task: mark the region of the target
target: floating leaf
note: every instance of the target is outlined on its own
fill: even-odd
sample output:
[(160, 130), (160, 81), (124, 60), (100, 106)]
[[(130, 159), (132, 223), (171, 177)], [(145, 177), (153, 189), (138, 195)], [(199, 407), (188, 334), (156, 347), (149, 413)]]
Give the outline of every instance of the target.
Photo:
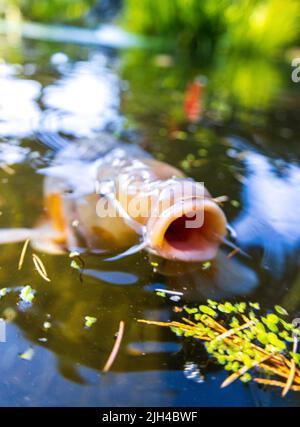
[(251, 307), (256, 310), (260, 310), (260, 306), (259, 303), (255, 303), (251, 302), (249, 303), (250, 307)]
[(31, 348), (30, 348), (18, 356), (22, 359), (27, 360), (29, 361), (32, 360), (34, 354), (34, 350)]
[(198, 309), (196, 308), (190, 308), (186, 306), (184, 306), (184, 310), (189, 314), (194, 314), (198, 312)]
[(97, 318), (95, 317), (89, 316), (85, 316), (85, 326), (89, 328), (95, 323), (97, 322)]
[(24, 287), (23, 287), (20, 293), (20, 298), (24, 301), (30, 303), (32, 302), (35, 296), (34, 293), (36, 292), (30, 287), (32, 286), (28, 285)]
[(202, 270), (206, 270), (210, 268), (211, 266), (211, 262), (208, 261), (201, 264), (203, 265), (201, 266)]
[(199, 307), (200, 311), (213, 317), (217, 315), (217, 313), (210, 307), (204, 305), (200, 305)]
[(218, 306), (218, 310), (224, 313), (225, 313), (229, 314), (236, 311), (236, 308), (229, 302), (224, 303), (226, 304), (219, 304)]
[(282, 307), (278, 305), (274, 305), (276, 306), (274, 307), (278, 314), (285, 315), (285, 316), (289, 314), (288, 313), (287, 310)]
[(0, 289), (0, 298), (6, 295), (8, 291), (8, 288), (4, 288)]
[(210, 299), (207, 300), (208, 305), (212, 307), (213, 308), (217, 308), (217, 304), (218, 306), (217, 302)]
[(271, 332), (267, 334), (269, 343), (271, 344), (279, 350), (283, 350), (286, 349), (286, 343), (285, 345), (284, 341), (280, 340), (279, 339), (275, 333)]
[(156, 295), (164, 298), (166, 297), (166, 293), (159, 291), (158, 292), (157, 290)]
[(240, 205), (239, 201), (235, 200), (231, 200), (230, 202), (233, 207), (238, 208)]
[(233, 317), (230, 323), (230, 326), (233, 328), (238, 328), (240, 325), (238, 319), (235, 317)]
[(240, 379), (242, 382), (247, 382), (251, 380), (252, 378), (252, 376), (247, 372), (241, 376)]
[(262, 322), (257, 322), (255, 325), (256, 329), (260, 332), (265, 333), (266, 329), (265, 331), (265, 327)]
[(279, 321), (280, 320), (278, 316), (274, 314), (268, 314), (267, 317), (267, 322), (274, 323), (272, 324), (277, 324)]
[(300, 354), (298, 353), (290, 352), (290, 354), (295, 362), (300, 366)]
[(242, 302), (240, 303), (236, 303), (235, 306), (236, 310), (240, 313), (244, 313), (246, 309), (247, 306), (246, 303)]
[(76, 259), (73, 259), (70, 264), (70, 265), (72, 268), (77, 269), (79, 270), (81, 267), (79, 263)]

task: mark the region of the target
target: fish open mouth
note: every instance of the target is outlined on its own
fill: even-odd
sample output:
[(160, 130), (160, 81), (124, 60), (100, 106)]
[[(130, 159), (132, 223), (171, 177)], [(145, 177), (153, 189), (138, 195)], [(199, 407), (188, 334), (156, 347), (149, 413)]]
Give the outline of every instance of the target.
[(224, 213), (216, 203), (210, 199), (205, 199), (201, 201), (192, 201), (174, 206), (170, 215), (163, 215), (156, 219), (150, 219), (148, 226), (149, 234), (150, 248), (159, 255), (165, 258), (190, 262), (201, 262), (213, 259), (216, 255), (219, 246), (222, 239), (226, 233), (226, 219)]

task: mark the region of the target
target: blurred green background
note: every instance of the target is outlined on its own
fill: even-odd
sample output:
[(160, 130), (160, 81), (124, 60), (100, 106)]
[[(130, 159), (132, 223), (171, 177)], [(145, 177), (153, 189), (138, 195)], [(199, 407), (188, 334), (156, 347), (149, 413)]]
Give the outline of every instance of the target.
[(10, 18), (19, 15), (26, 20), (58, 24), (80, 23), (84, 25), (95, 25), (100, 21), (113, 15), (118, 23), (133, 32), (150, 36), (158, 36), (172, 40), (176, 45), (188, 50), (194, 55), (205, 51), (234, 49), (257, 53), (259, 51), (268, 55), (278, 53), (282, 48), (290, 46), (299, 41), (299, 22), (300, 2), (296, 0), (246, 0), (242, 1), (226, 0), (138, 0), (6, 0), (2, 0), (0, 4), (2, 17)]

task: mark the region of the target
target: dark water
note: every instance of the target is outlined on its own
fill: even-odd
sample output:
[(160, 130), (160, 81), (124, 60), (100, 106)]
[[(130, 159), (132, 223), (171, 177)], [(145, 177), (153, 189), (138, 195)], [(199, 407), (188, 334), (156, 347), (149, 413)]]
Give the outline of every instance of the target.
[[(155, 295), (155, 288), (177, 289), (184, 292), (187, 301), (199, 303), (208, 297), (258, 301), (265, 309), (280, 303), (296, 317), (300, 306), (299, 248), (300, 244), (299, 99), (296, 85), (290, 82), (289, 67), (258, 60), (260, 72), (253, 79), (253, 61), (236, 59), (232, 63), (199, 67), (189, 66), (165, 56), (139, 51), (115, 51), (49, 43), (1, 39), (0, 54), (4, 60), (0, 65), (0, 109), (1, 161), (12, 165), (14, 175), (0, 170), (1, 193), (0, 197), (1, 227), (33, 227), (43, 213), (42, 196), (43, 178), (35, 170), (51, 162), (51, 153), (35, 139), (34, 131), (60, 132), (69, 138), (92, 137), (104, 130), (130, 142), (139, 143), (156, 157), (184, 169), (187, 174), (204, 183), (215, 196), (227, 194), (231, 201), (224, 208), (237, 233), (237, 242), (253, 257), (250, 261), (237, 256), (229, 264), (223, 249), (215, 263), (213, 273), (194, 271), (176, 272), (172, 266), (162, 265), (154, 268), (146, 254), (140, 253), (112, 263), (104, 262), (101, 257), (84, 255), (85, 275), (71, 268), (69, 256), (40, 254), (52, 281), (48, 284), (36, 273), (28, 255), (21, 271), (17, 269), (22, 244), (9, 244), (1, 246), (0, 267), (0, 284), (11, 291), (0, 300), (0, 314), (11, 319), (7, 326), (7, 341), (0, 344), (0, 404), (16, 406), (48, 405), (65, 406), (167, 405), (182, 406), (298, 405), (299, 396), (291, 392), (284, 400), (276, 390), (265, 391), (252, 384), (245, 385), (237, 382), (222, 391), (219, 386), (227, 374), (214, 364), (205, 369), (206, 357), (191, 345), (184, 345), (170, 331), (137, 323), (138, 318), (161, 320), (173, 318), (172, 303)], [(189, 122), (183, 110), (184, 95), (188, 82), (200, 74), (208, 78), (203, 106), (203, 117), (196, 123)], [(125, 332), (120, 351), (111, 371), (104, 375), (101, 371), (111, 351), (120, 320), (125, 321)], [(20, 304), (19, 288), (28, 284), (37, 292), (32, 304)], [(97, 321), (90, 329), (83, 327), (86, 315), (97, 317)], [(31, 348), (35, 351), (31, 360), (24, 360), (18, 356)]]

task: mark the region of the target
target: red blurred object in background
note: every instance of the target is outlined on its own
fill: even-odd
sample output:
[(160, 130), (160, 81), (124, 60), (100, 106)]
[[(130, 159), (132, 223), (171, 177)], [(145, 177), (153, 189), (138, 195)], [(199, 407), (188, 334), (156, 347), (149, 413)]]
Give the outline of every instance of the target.
[(204, 84), (201, 78), (197, 78), (188, 84), (185, 94), (184, 101), (184, 111), (187, 119), (191, 122), (195, 122), (199, 120), (201, 116), (202, 112), (202, 100)]

